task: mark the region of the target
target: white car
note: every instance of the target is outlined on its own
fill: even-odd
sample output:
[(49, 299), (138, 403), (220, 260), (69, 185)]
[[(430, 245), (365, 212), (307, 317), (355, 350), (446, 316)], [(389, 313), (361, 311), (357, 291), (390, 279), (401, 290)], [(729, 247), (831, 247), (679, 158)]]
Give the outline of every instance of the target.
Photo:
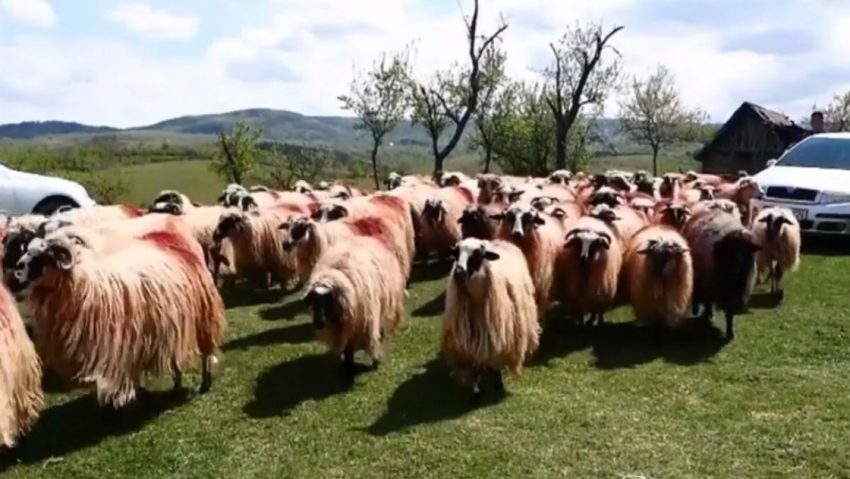
[(75, 182), (60, 178), (45, 176), (13, 170), (0, 164), (0, 213), (12, 216), (33, 213), (49, 215), (62, 206), (79, 207), (91, 206), (95, 204), (83, 186)]
[(784, 153), (773, 165), (755, 175), (754, 179), (762, 191), (762, 196), (752, 201), (753, 218), (762, 209), (773, 206), (789, 208), (798, 219), (804, 232), (828, 235), (850, 234), (850, 133), (829, 133), (811, 136), (803, 140)]

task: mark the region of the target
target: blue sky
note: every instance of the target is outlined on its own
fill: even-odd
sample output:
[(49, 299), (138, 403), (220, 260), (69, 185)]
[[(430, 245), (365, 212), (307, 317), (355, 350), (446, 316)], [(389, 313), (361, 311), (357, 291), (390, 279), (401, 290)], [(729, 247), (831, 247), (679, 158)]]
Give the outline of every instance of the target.
[[(151, 123), (170, 117), (257, 107), (286, 109), (311, 114), (341, 114), (336, 97), (345, 91), (354, 70), (367, 67), (378, 54), (415, 42), (417, 75), (423, 77), (462, 59), (463, 25), (460, 11), (470, 9), (471, 0), (141, 0), (0, 0), (0, 123), (28, 120), (62, 119), (126, 127)], [(662, 62), (674, 73), (686, 103), (702, 107), (716, 120), (725, 119), (742, 100), (759, 102), (798, 118), (806, 114), (814, 103), (825, 103), (833, 94), (850, 89), (850, 0), (481, 0), (485, 28), (492, 27), (501, 12), (510, 26), (504, 37), (510, 75), (532, 81), (549, 58), (548, 43), (558, 38), (568, 23), (594, 21), (627, 26), (615, 41), (628, 75), (646, 75)], [(606, 106), (606, 114), (616, 114), (616, 95)]]

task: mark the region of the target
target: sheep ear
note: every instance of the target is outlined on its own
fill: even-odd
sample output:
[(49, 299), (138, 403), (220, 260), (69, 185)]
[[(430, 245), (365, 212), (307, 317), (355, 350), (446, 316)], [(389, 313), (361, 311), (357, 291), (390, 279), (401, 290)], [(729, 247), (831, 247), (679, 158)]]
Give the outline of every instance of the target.
[(499, 259), (500, 255), (497, 253), (492, 251), (486, 250), (484, 254), (484, 258), (489, 261), (495, 261)]
[(496, 213), (498, 214), (493, 214), (489, 215), (490, 218), (495, 220), (500, 221), (504, 219), (505, 215), (504, 213)]
[(55, 245), (50, 248), (49, 253), (54, 260), (57, 267), (63, 270), (70, 270), (73, 265), (73, 255), (69, 249), (59, 245)]
[(599, 237), (603, 240), (602, 241), (603, 248), (607, 250), (610, 249), (611, 241), (611, 236), (606, 233), (601, 233)]
[(768, 223), (770, 220), (769, 216), (766, 216), (758, 220), (758, 222), (763, 223)]
[(459, 247), (456, 243), (449, 251), (450, 255), (455, 258), (457, 258), (459, 255)]
[(227, 197), (227, 193), (223, 193), (217, 198), (217, 202), (220, 203), (224, 203)]
[(545, 219), (538, 215), (535, 215), (533, 219), (533, 224), (539, 226), (545, 225), (546, 222)]
[(280, 224), (278, 227), (279, 230), (289, 230), (291, 226), (290, 222), (287, 221)]
[(561, 219), (568, 217), (566, 211), (561, 208), (556, 208), (552, 211), (551, 216)]

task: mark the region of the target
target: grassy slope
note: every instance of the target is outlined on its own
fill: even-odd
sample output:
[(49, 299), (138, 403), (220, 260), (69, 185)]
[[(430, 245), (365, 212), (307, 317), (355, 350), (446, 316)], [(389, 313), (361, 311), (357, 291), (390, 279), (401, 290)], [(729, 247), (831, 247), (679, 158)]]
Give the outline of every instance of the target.
[[(500, 403), (471, 408), (468, 395), (452, 381), (437, 355), (445, 266), (419, 270), (411, 294), (409, 327), (392, 341), (388, 360), (379, 371), (360, 374), (353, 389), (342, 388), (332, 364), (312, 338), (311, 325), (295, 299), (263, 294), (230, 296), (228, 341), (213, 392), (170, 403), (164, 395), (154, 397), (154, 405), (113, 418), (95, 409), (91, 398), (57, 393), (21, 454), (22, 463), (7, 470), (4, 478), (123, 477), (245, 477), (823, 477), (844, 474), (850, 467), (848, 456), (850, 403), (844, 383), (850, 356), (845, 344), (848, 331), (846, 312), (850, 304), (840, 280), (850, 263), (850, 258), (807, 255), (801, 273), (790, 281), (788, 302), (778, 310), (758, 309), (738, 321), (737, 340), (724, 348), (718, 329), (707, 329), (654, 348), (627, 324), (612, 324), (592, 333), (559, 326), (557, 313), (552, 313), (541, 352), (520, 379), (508, 381), (510, 395)], [(609, 318), (623, 322), (629, 315), (623, 310)]]

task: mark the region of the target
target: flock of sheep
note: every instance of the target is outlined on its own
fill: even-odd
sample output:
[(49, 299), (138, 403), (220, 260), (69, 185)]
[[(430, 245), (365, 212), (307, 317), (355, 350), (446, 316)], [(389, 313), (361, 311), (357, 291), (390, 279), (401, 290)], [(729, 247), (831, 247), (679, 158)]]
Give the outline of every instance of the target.
[(501, 392), (503, 369), (517, 374), (539, 345), (540, 313), (553, 302), (561, 303), (569, 319), (589, 328), (604, 321), (606, 311), (630, 304), (640, 325), (672, 329), (697, 318), (710, 319), (715, 306), (725, 314), (727, 340), (734, 337), (733, 317), (745, 307), (757, 278), (770, 281), (771, 292), (782, 298), (782, 278), (799, 264), (800, 229), (790, 211), (774, 208), (750, 212), (750, 200), (760, 191), (746, 175), (735, 179), (692, 173), (652, 177), (646, 173), (610, 172), (594, 176), (557, 171), (546, 178), (524, 178), (485, 174), (471, 179), (460, 173), (442, 173), (434, 179), (390, 174), (387, 191), (364, 194), (346, 185), (299, 182), (293, 192), (228, 185), (214, 206), (200, 206), (178, 191), (163, 191), (145, 211), (121, 205), (59, 211), (50, 217), (32, 215), (10, 218), (1, 229), (3, 280), (9, 290), (30, 305), (29, 336), (11, 294), (0, 286), (0, 442), (11, 448), (33, 425), (42, 409), (41, 372), (43, 366), (95, 392), (100, 405), (119, 408), (134, 401), (144, 375), (172, 375), (175, 388), (182, 388), (182, 368), (199, 359), (202, 371), (201, 393), (208, 391), (226, 325), (224, 305), (216, 287), (229, 288), (238, 280), (259, 287), (303, 288), (317, 336), (341, 362), (343, 374), (354, 374), (354, 353), (364, 349), (376, 366), (383, 358), (383, 344), (403, 323), (407, 288), (413, 264), (437, 256), (455, 261), (447, 285), (441, 352), (456, 374), (477, 395), (487, 386)]

